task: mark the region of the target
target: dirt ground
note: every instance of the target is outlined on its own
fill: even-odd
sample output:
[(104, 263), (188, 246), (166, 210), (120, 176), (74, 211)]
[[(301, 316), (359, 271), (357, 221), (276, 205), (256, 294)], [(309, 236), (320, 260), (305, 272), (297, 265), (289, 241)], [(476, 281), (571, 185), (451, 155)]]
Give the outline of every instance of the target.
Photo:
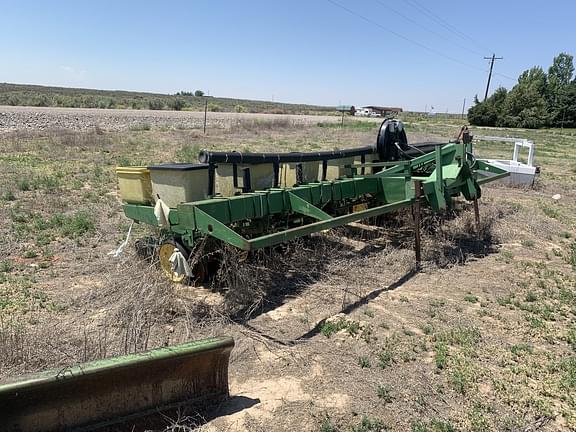
[[(0, 133), (61, 129), (81, 131), (96, 129), (104, 131), (139, 130), (164, 129), (182, 129), (203, 128), (204, 118), (204, 112), (186, 111), (111, 109), (66, 108), (40, 107), (0, 106)], [(242, 113), (216, 112), (207, 112), (206, 117), (207, 130), (229, 127), (236, 122), (251, 121), (272, 122), (280, 117), (284, 121), (302, 125), (315, 124), (320, 121), (337, 122), (341, 119), (337, 116), (295, 115), (285, 115)]]
[[(398, 214), (374, 232), (349, 227), (303, 239), (234, 268), (248, 281), (242, 292), (175, 286), (164, 280), (157, 267), (138, 258), (130, 246), (119, 259), (107, 254), (123, 241), (130, 223), (122, 214), (113, 167), (119, 165), (193, 160), (200, 148), (285, 151), (341, 148), (373, 142), (378, 124), (350, 121), (340, 128), (325, 124), (323, 119), (301, 123), (285, 117), (253, 118), (249, 116), (210, 130), (206, 136), (196, 127), (111, 128), (89, 127), (79, 130), (57, 129), (4, 131), (0, 139), (0, 265), (0, 380), (43, 369), (179, 343), (212, 335), (233, 335), (236, 343), (230, 362), (230, 400), (199, 414), (185, 413), (166, 422), (167, 430), (246, 431), (510, 431), (576, 430), (576, 160), (572, 153), (576, 131), (473, 130), (476, 135), (515, 135), (535, 139), (542, 174), (534, 190), (493, 184), (484, 187), (480, 208), (482, 225), (477, 235), (471, 205), (460, 200), (454, 213), (426, 216), (423, 222), (424, 268), (415, 270), (412, 231), (408, 214)], [(458, 128), (458, 122), (407, 117), (406, 123), (410, 139), (452, 138)], [(499, 157), (512, 153), (505, 145), (479, 142), (480, 155)], [(152, 234), (146, 227), (136, 226), (134, 239)]]

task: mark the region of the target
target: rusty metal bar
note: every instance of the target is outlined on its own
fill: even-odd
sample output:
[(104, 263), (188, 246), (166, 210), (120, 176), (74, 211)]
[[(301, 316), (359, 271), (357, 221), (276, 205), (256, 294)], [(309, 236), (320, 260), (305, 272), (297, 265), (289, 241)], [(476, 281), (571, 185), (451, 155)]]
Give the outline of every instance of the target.
[(27, 432), (36, 432), (70, 430), (90, 430), (114, 424), (201, 401), (220, 400), (228, 396), (228, 361), (234, 342), (232, 338), (223, 337), (208, 339), (154, 350), (143, 353), (118, 357), (81, 364), (59, 370), (53, 370), (26, 377), (17, 381), (0, 385), (0, 430)]
[(480, 235), (480, 218), (478, 200), (477, 198), (474, 198), (473, 201), (475, 219), (476, 229), (476, 233), (479, 239)]
[(413, 206), (414, 225), (415, 245), (415, 255), (416, 265), (419, 269), (421, 262), (421, 239), (420, 235), (421, 213), (422, 182), (419, 179), (414, 181), (415, 194), (415, 198)]

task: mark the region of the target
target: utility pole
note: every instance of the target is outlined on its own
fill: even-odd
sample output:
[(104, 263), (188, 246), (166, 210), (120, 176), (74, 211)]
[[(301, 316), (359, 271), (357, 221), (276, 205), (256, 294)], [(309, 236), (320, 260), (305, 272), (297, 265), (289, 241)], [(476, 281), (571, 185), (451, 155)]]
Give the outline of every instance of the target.
[(464, 115), (466, 103), (466, 99), (465, 97), (463, 103), (462, 112), (461, 119), (464, 119)]
[(205, 98), (204, 115), (204, 119), (203, 128), (204, 136), (206, 133), (207, 115), (207, 110), (208, 100), (206, 96)]
[(491, 60), (489, 73), (488, 80), (486, 88), (484, 100), (487, 98), (491, 79), (493, 67), (495, 60), (499, 60), (504, 58), (502, 57), (496, 57), (494, 53), (491, 57), (484, 57), (484, 59)]

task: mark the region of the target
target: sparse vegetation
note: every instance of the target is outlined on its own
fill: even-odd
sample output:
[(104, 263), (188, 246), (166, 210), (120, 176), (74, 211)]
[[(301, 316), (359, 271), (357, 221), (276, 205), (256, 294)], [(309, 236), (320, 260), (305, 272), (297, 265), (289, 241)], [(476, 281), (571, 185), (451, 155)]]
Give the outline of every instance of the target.
[[(48, 107), (56, 107), (118, 109), (143, 109), (160, 110), (169, 109), (178, 111), (183, 110), (203, 111), (205, 96), (201, 89), (193, 92), (182, 91), (172, 95), (138, 92), (99, 90), (27, 85), (0, 83), (0, 105)], [(229, 112), (253, 112), (289, 114), (328, 113), (336, 111), (334, 107), (329, 107), (300, 104), (290, 104), (274, 102), (245, 100), (228, 98), (208, 97), (212, 104), (217, 105), (220, 111)], [(246, 111), (237, 111), (235, 107), (243, 107)]]
[(445, 369), (447, 365), (448, 351), (448, 345), (444, 342), (441, 341), (436, 343), (435, 348), (435, 364), (438, 369)]
[(389, 430), (380, 419), (364, 416), (358, 425), (354, 426), (351, 432), (383, 432)]
[(390, 366), (391, 366), (394, 361), (394, 357), (392, 351), (388, 348), (383, 348), (378, 354), (378, 364), (380, 368), (384, 369)]
[(360, 356), (359, 359), (359, 364), (361, 368), (370, 368), (371, 366), (371, 364), (369, 358), (366, 356)]
[(394, 400), (391, 394), (391, 390), (389, 386), (385, 385), (378, 385), (376, 392), (379, 399), (380, 399), (385, 403), (390, 403)]

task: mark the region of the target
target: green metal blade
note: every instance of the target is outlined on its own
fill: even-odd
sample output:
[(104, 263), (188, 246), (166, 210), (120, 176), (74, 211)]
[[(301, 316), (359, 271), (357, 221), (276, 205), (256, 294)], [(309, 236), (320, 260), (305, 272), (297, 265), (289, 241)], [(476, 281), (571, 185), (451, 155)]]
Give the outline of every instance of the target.
[(408, 206), (412, 204), (413, 200), (404, 200), (392, 204), (388, 204), (374, 208), (333, 218), (329, 220), (321, 221), (275, 233), (248, 240), (251, 249), (256, 249), (269, 246), (316, 232), (344, 225), (348, 223), (376, 216)]
[(313, 218), (319, 220), (327, 220), (332, 219), (332, 216), (324, 212), (307, 201), (294, 194), (295, 193), (288, 192), (289, 197), (291, 206), (293, 211)]

